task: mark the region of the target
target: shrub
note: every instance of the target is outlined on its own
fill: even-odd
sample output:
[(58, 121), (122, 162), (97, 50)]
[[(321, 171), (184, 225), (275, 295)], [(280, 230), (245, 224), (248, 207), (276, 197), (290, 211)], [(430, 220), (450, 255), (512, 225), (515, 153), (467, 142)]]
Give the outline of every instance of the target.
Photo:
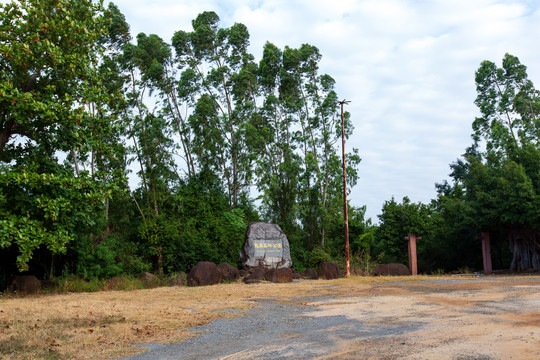
[(325, 262), (333, 262), (333, 258), (326, 252), (323, 249), (319, 248), (315, 248), (310, 252), (309, 257), (309, 261), (308, 263), (311, 268), (317, 269), (320, 263)]

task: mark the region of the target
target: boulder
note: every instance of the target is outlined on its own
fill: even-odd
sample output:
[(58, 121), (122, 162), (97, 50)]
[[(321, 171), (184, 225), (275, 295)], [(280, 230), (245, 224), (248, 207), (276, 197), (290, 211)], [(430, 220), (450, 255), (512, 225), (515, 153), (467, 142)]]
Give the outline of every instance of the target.
[(240, 252), (239, 260), (243, 268), (246, 269), (257, 267), (264, 267), (269, 269), (274, 268), (290, 268), (292, 265), (289, 244), (286, 236), (278, 225), (269, 223), (259, 222), (255, 222), (249, 224), (246, 234), (244, 243)]
[(292, 282), (293, 278), (293, 275), (291, 269), (287, 268), (281, 268), (277, 269), (272, 269), (268, 272), (267, 272), (265, 276), (266, 280), (271, 282), (278, 283), (283, 283)]
[(37, 293), (41, 288), (41, 282), (35, 276), (31, 275), (16, 275), (13, 279), (9, 287), (10, 291), (30, 294)]
[(317, 272), (315, 269), (309, 268), (299, 274), (305, 279), (315, 280), (319, 277)]
[(244, 283), (249, 284), (260, 283), (265, 276), (265, 275), (267, 271), (264, 267), (259, 267), (251, 269), (251, 273), (245, 277), (243, 278)]
[(239, 275), (239, 270), (235, 267), (225, 262), (223, 262), (217, 266), (217, 270), (219, 271), (222, 276), (223, 281), (235, 281), (239, 279), (240, 273)]
[(319, 278), (330, 280), (331, 279), (338, 279), (339, 277), (339, 270), (337, 264), (329, 262), (321, 262), (323, 263), (319, 264), (318, 271)]
[(144, 282), (150, 282), (154, 280), (155, 276), (152, 274), (147, 272), (143, 272), (139, 277), (139, 281), (140, 280)]
[(216, 263), (211, 262), (200, 262), (191, 269), (187, 277), (187, 286), (204, 286), (218, 284), (222, 282), (222, 277), (221, 273), (217, 269)]
[(402, 276), (411, 275), (411, 273), (407, 267), (403, 264), (399, 263), (391, 263), (389, 264), (380, 264), (375, 268), (373, 272), (374, 276)]

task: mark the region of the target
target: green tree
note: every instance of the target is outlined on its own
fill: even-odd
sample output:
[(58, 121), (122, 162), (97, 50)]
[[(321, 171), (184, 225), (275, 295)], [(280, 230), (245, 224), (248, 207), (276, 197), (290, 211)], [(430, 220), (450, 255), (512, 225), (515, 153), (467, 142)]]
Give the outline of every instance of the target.
[(483, 62), (476, 74), (477, 91), (478, 95), (475, 103), (479, 106), (482, 116), (476, 119), (473, 125), (475, 141), (483, 140), (486, 144), (486, 149), (479, 158), (470, 157), (469, 175), (465, 183), (470, 196), (472, 212), (476, 217), (480, 228), (486, 230), (498, 230), (504, 232), (509, 240), (513, 257), (510, 269), (521, 271), (529, 268), (540, 269), (540, 198), (539, 194), (540, 186), (540, 107), (539, 92), (528, 78), (525, 66), (514, 55), (506, 54), (502, 62), (502, 69), (488, 61)]
[[(255, 156), (245, 143), (245, 126), (252, 113), (257, 88), (256, 65), (253, 61), (254, 57), (246, 51), (249, 45), (249, 34), (245, 25), (237, 23), (229, 28), (219, 28), (219, 16), (213, 12), (202, 12), (192, 22), (193, 32), (177, 31), (171, 40), (176, 53), (176, 62), (183, 70), (177, 88), (170, 87), (177, 92), (176, 97), (193, 107), (187, 119), (192, 137), (191, 143), (193, 152), (197, 157), (199, 168), (205, 171), (210, 170), (223, 179), (229, 195), (231, 208), (236, 207), (248, 194), (251, 175), (251, 164)], [(168, 105), (168, 112), (173, 113), (175, 108)]]
[(287, 115), (281, 100), (280, 87), (280, 74), (282, 67), (282, 51), (274, 45), (267, 42), (264, 48), (263, 55), (259, 65), (259, 88), (263, 103), (252, 118), (247, 128), (248, 141), (258, 156), (255, 166), (255, 179), (258, 189), (262, 194), (262, 209), (266, 217), (271, 221), (279, 223), (286, 232), (290, 233), (297, 225), (297, 220), (299, 216), (298, 199), (300, 188), (300, 177), (302, 166), (302, 159), (298, 151), (297, 145), (293, 138), (294, 127), (295, 123), (293, 118)]
[[(285, 228), (293, 227), (299, 221), (306, 236), (306, 243), (309, 248), (316, 246), (325, 247), (326, 232), (336, 219), (335, 214), (340, 213), (342, 208), (342, 165), (337, 145), (341, 137), (341, 120), (334, 80), (328, 75), (319, 75), (318, 66), (321, 56), (317, 47), (305, 44), (298, 49), (287, 47), (282, 51), (271, 43), (266, 43), (263, 53), (263, 57), (259, 65), (259, 80), (260, 92), (263, 97), (263, 104), (250, 124), (256, 134), (250, 143), (254, 145), (259, 155), (256, 163), (258, 187), (263, 194), (263, 203), (272, 220), (277, 221)], [(348, 181), (352, 188), (356, 182), (358, 166), (360, 159), (355, 150), (348, 155)], [(347, 138), (352, 132), (350, 114), (346, 114), (346, 126), (345, 131)]]
[(418, 243), (418, 253), (427, 242), (432, 226), (432, 212), (430, 206), (420, 203), (412, 203), (408, 197), (404, 197), (401, 203), (397, 203), (393, 198), (383, 204), (382, 212), (379, 216), (380, 224), (375, 232), (375, 239), (374, 250), (376, 255), (382, 255), (381, 261), (385, 263), (392, 262), (408, 263), (408, 253), (407, 242), (404, 238), (410, 233), (423, 237), (423, 241)]
[[(98, 69), (102, 51), (99, 40), (106, 32), (106, 23), (101, 2), (85, 1), (42, 0), (38, 1), (15, 1), (1, 5), (0, 36), (0, 169), (0, 247), (17, 246), (19, 253), (17, 264), (21, 270), (27, 269), (33, 252), (41, 246), (46, 246), (52, 253), (63, 252), (76, 231), (83, 231), (94, 223), (97, 209), (104, 215), (105, 202), (116, 186), (115, 182), (102, 183), (103, 178), (97, 171), (79, 170), (77, 153), (105, 158), (109, 149), (101, 145), (97, 132), (109, 132), (110, 121), (102, 121), (115, 115), (109, 111), (116, 101), (116, 96), (108, 94)], [(69, 154), (67, 164), (61, 164), (58, 154)], [(92, 103), (91, 110), (83, 105)], [(119, 179), (122, 174), (116, 173), (114, 178)]]
[(452, 165), (453, 184), (444, 186), (443, 196), (438, 197), (444, 208), (459, 210), (446, 213), (453, 214), (449, 220), (455, 227), (468, 230), (468, 232), (478, 234), (483, 231), (489, 231), (494, 239), (507, 239), (512, 253), (510, 269), (520, 271), (531, 268), (540, 270), (540, 195), (540, 147), (539, 143), (540, 127), (539, 113), (540, 109), (539, 93), (528, 78), (525, 66), (520, 63), (517, 57), (506, 53), (500, 69), (494, 62), (484, 61), (476, 73), (477, 97), (475, 103), (479, 107), (481, 115), (473, 123), (473, 146), (469, 148), (463, 158)]

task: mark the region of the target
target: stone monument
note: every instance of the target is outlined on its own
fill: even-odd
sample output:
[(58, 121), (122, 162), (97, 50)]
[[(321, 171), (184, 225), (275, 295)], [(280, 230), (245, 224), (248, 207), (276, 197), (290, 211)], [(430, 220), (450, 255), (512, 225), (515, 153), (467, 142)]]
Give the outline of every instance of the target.
[(286, 236), (279, 226), (276, 224), (260, 222), (255, 222), (249, 224), (246, 234), (244, 243), (240, 252), (240, 262), (243, 268), (247, 269), (258, 267), (263, 267), (272, 269), (276, 268), (290, 268), (292, 265), (289, 244)]

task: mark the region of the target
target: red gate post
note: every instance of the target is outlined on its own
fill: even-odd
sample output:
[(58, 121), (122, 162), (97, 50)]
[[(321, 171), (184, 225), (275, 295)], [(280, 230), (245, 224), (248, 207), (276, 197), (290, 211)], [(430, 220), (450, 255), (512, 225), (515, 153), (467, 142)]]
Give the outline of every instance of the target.
[(411, 272), (411, 275), (415, 275), (414, 276), (418, 275), (417, 264), (417, 260), (416, 239), (421, 240), (422, 238), (421, 237), (417, 237), (415, 234), (409, 233), (407, 237), (404, 238), (409, 241), (408, 242), (408, 246), (409, 264), (409, 268)]
[(481, 237), (482, 244), (483, 262), (484, 273), (492, 273), (491, 251), (490, 248), (490, 236), (489, 232), (482, 232)]

